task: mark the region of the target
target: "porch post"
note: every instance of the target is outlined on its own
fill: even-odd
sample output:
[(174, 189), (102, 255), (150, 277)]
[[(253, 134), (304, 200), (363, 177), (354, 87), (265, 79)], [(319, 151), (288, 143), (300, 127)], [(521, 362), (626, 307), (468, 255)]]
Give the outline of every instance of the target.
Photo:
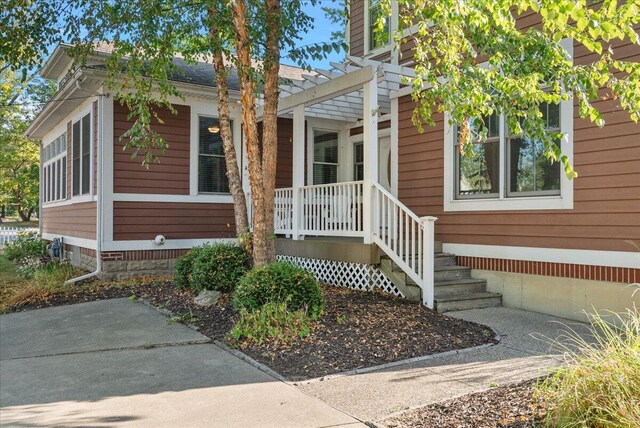
[(292, 239), (296, 240), (300, 240), (300, 231), (302, 224), (302, 201), (301, 188), (304, 184), (305, 156), (305, 106), (302, 104), (293, 108), (293, 151), (292, 155), (293, 159), (293, 173), (292, 180), (293, 194), (292, 209), (293, 213), (292, 230)]
[(373, 184), (378, 182), (378, 158), (379, 154), (378, 145), (378, 94), (377, 81), (378, 71), (374, 68), (373, 78), (369, 81), (365, 82), (363, 88), (363, 148), (364, 162), (363, 207), (363, 220), (364, 242), (366, 245), (372, 243), (373, 223), (374, 208), (372, 199), (373, 189)]

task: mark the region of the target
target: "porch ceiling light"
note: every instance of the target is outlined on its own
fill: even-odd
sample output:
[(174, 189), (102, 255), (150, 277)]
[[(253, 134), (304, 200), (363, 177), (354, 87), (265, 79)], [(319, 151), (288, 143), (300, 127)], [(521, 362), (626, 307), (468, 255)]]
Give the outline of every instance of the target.
[(215, 134), (219, 132), (220, 131), (220, 127), (217, 125), (212, 125), (207, 128), (210, 133)]

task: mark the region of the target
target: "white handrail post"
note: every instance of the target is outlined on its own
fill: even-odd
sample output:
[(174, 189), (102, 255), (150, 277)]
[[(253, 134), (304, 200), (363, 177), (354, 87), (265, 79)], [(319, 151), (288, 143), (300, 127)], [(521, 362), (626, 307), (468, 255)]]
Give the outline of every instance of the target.
[(292, 240), (300, 240), (300, 231), (302, 223), (302, 199), (301, 194), (304, 183), (305, 149), (305, 106), (302, 104), (293, 108), (293, 136), (292, 140), (293, 148), (293, 171), (292, 184), (293, 188), (292, 197), (292, 208), (293, 212), (292, 225)]
[(434, 224), (437, 219), (438, 218), (429, 216), (421, 218), (422, 224), (423, 241), (422, 262), (422, 275), (423, 283), (422, 296), (423, 304), (432, 310), (434, 307), (434, 240)]
[(373, 241), (373, 235), (372, 220), (374, 207), (373, 202), (374, 183), (378, 183), (378, 96), (377, 79), (378, 73), (375, 69), (371, 80), (364, 83), (363, 88), (363, 147), (364, 163), (363, 167), (364, 171), (363, 196), (363, 221), (364, 243), (370, 245)]

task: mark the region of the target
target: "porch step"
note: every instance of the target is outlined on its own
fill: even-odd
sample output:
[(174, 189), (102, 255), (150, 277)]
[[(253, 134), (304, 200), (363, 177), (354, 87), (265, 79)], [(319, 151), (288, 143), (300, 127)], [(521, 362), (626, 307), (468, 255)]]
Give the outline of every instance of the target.
[[(435, 309), (439, 312), (490, 307), (502, 305), (501, 294), (486, 292), (487, 280), (471, 278), (471, 268), (457, 265), (455, 255), (439, 252), (434, 255), (434, 291)], [(422, 301), (422, 290), (406, 273), (387, 256), (382, 256), (380, 265), (380, 269), (409, 300)]]
[(441, 313), (452, 311), (474, 309), (479, 309), (491, 307), (500, 306), (502, 302), (502, 297), (500, 293), (481, 292), (473, 293), (441, 298), (436, 299), (435, 303), (437, 311)]
[(467, 279), (463, 279), (444, 281), (439, 281), (434, 283), (435, 289), (434, 291), (436, 300), (441, 297), (444, 298), (459, 295), (469, 294), (486, 291), (486, 281), (478, 279), (469, 278)]

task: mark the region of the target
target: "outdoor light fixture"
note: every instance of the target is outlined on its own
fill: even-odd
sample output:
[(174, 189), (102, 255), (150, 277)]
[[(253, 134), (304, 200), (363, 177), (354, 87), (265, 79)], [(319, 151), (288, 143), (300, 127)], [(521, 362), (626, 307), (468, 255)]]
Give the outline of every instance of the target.
[(208, 127), (208, 131), (213, 134), (215, 134), (219, 132), (220, 131), (220, 127), (217, 125), (212, 125)]

